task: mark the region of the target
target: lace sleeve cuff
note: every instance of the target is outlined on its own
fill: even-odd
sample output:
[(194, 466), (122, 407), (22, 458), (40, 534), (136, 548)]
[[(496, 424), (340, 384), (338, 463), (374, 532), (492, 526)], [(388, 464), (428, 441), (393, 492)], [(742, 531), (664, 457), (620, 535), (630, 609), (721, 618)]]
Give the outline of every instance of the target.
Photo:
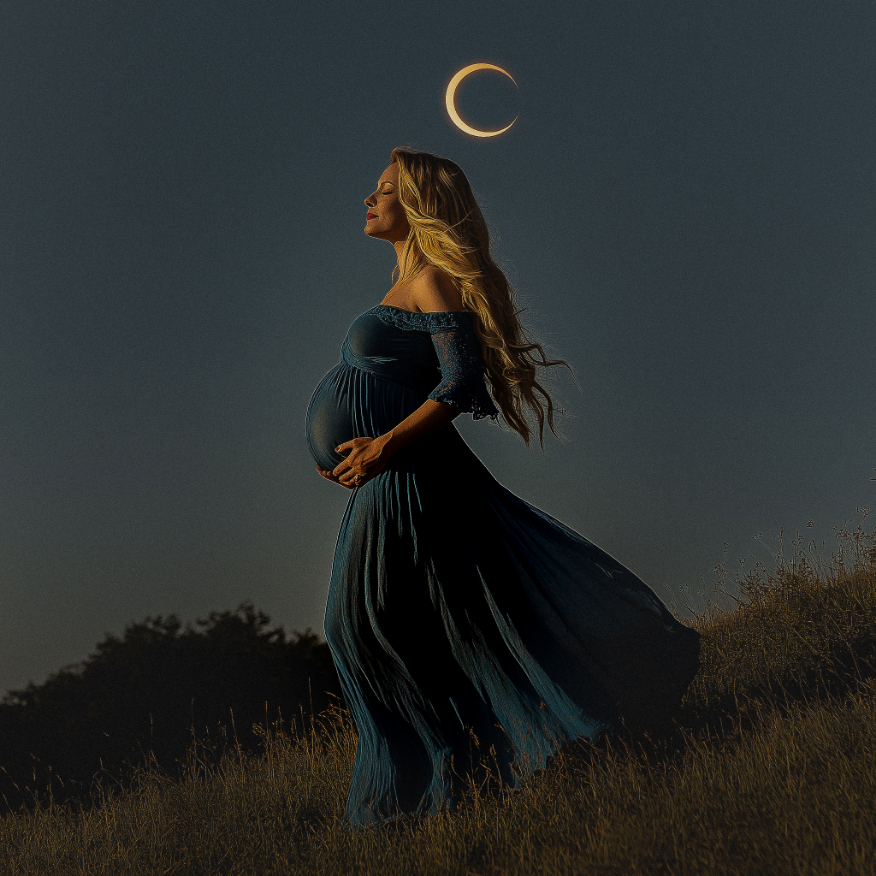
[(442, 380), (428, 396), (431, 400), (452, 404), (463, 412), (471, 413), (475, 419), (498, 416), (498, 411), (485, 384), (483, 362), (476, 337), (469, 318), (460, 319), (450, 330), (432, 332), (432, 340), (438, 357)]

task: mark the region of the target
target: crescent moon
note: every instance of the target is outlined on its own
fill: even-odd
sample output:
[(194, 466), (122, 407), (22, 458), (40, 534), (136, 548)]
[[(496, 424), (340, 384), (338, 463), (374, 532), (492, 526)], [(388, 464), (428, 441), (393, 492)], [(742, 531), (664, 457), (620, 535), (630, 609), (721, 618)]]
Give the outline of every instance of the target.
[(460, 130), (473, 136), (485, 138), (496, 136), (508, 130), (514, 123), (517, 117), (508, 125), (500, 130), (492, 131), (481, 131), (465, 123), (459, 115), (455, 107), (455, 93), (462, 80), (472, 73), (478, 70), (495, 70), (507, 76), (516, 86), (516, 82), (508, 72), (497, 66), (486, 63), (475, 63), (461, 69), (451, 79), (446, 91), (446, 109), (451, 119)]

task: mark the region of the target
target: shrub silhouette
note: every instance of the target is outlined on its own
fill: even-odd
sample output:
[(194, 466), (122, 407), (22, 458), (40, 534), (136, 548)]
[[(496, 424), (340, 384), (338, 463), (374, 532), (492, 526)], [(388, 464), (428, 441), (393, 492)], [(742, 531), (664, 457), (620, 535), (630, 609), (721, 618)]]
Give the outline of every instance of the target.
[(235, 735), (244, 749), (253, 750), (258, 744), (251, 725), (326, 709), (331, 694), (340, 694), (328, 647), (311, 630), (287, 636), (282, 627), (271, 627), (269, 616), (245, 603), (233, 611), (217, 612), (184, 628), (176, 615), (152, 617), (129, 626), (121, 638), (110, 634), (85, 661), (54, 673), (44, 683), (9, 692), (0, 703), (0, 794), (11, 808), (32, 797), (27, 789), (51, 790), (56, 799), (85, 798), (97, 771), (116, 776), (148, 757), (169, 770), (188, 750), (194, 734), (203, 740), (225, 729)]

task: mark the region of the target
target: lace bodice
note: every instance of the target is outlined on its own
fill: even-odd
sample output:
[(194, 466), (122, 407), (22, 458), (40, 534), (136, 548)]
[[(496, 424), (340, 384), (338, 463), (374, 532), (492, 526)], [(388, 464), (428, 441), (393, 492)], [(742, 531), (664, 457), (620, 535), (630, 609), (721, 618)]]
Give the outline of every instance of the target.
[(378, 305), (370, 311), (387, 324), (406, 331), (429, 332), (437, 358), (442, 381), (427, 395), (429, 399), (454, 405), (462, 411), (471, 413), (474, 419), (498, 416), (498, 411), (487, 389), (484, 378), (484, 367), (477, 338), (469, 314), (465, 312), (438, 312), (416, 313), (385, 305)]
[(462, 312), (413, 313), (382, 304), (359, 316), (351, 325), (341, 351), (341, 361), (323, 379), (313, 394), (307, 411), (305, 431), (314, 458), (325, 469), (335, 468), (343, 458), (336, 450), (337, 446), (354, 437), (367, 436), (376, 437), (394, 428), (428, 399), (453, 405), (477, 419), (499, 415), (485, 384), (483, 364), (470, 316)]

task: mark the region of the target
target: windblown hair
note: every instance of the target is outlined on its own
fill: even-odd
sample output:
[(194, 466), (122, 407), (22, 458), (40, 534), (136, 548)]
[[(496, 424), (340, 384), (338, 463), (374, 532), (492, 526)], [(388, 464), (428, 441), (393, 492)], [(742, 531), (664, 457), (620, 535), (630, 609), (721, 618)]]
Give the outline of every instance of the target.
[(390, 157), (399, 169), (399, 198), (405, 210), (411, 229), (399, 260), (402, 270), (398, 283), (414, 277), (427, 265), (437, 266), (452, 277), (461, 293), (464, 309), (475, 316), (474, 325), (481, 347), (489, 388), (503, 419), (529, 445), (532, 431), (527, 415), (534, 415), (537, 422), (539, 441), (543, 448), (545, 422), (556, 436), (554, 417), (559, 411), (547, 390), (536, 379), (538, 369), (568, 364), (564, 360), (548, 360), (541, 345), (532, 339), (521, 323), (514, 292), (508, 280), (491, 256), (488, 227), (463, 171), (452, 161), (429, 153), (396, 148)]

